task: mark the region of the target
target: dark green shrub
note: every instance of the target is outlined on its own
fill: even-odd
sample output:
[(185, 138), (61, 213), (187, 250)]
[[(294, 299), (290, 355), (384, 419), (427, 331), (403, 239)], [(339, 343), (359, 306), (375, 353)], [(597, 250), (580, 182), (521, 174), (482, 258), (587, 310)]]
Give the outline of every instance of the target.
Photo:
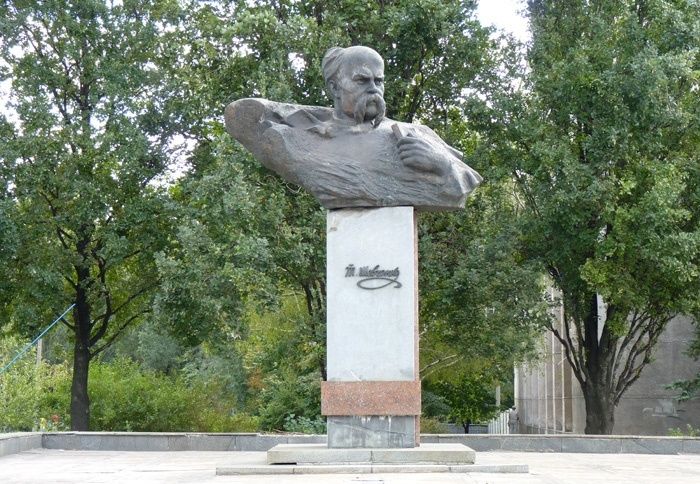
[(449, 429), (447, 423), (433, 417), (421, 417), (420, 422), (420, 432), (424, 434), (443, 434), (448, 433)]
[(327, 429), (325, 419), (319, 416), (314, 418), (303, 417), (299, 417), (293, 414), (289, 414), (285, 419), (284, 428), (285, 431), (294, 433), (313, 434), (325, 434)]
[[(0, 376), (0, 432), (43, 430), (64, 430), (68, 428), (68, 414), (70, 391), (70, 371), (67, 365), (50, 365), (44, 362), (37, 365), (34, 349), (16, 362)], [(6, 338), (0, 341), (0, 368), (4, 367), (24, 344), (17, 338)]]
[(286, 428), (288, 417), (292, 416), (292, 419), (306, 418), (309, 422), (321, 420), (320, 403), (320, 377), (317, 373), (313, 373), (299, 376), (293, 374), (290, 369), (279, 374), (267, 376), (264, 381), (264, 387), (260, 397), (263, 404), (260, 410), (261, 424), (262, 428), (268, 430), (290, 430)]
[[(95, 431), (163, 431), (238, 432), (254, 432), (260, 428), (260, 418), (237, 412), (238, 396), (232, 393), (229, 397), (216, 381), (186, 377), (182, 372), (171, 376), (152, 370), (144, 370), (137, 362), (121, 357), (110, 362), (92, 361), (90, 368), (89, 392), (91, 404), (90, 429)], [(71, 426), (69, 417), (71, 370), (67, 363), (54, 365), (43, 362), (38, 365), (31, 351), (0, 376), (0, 432), (43, 430), (68, 430)], [(4, 366), (22, 345), (18, 338), (0, 339), (0, 367)]]
[(205, 382), (187, 383), (182, 375), (170, 376), (140, 368), (138, 364), (126, 358), (119, 358), (108, 364), (96, 363), (91, 366), (90, 384), (91, 412), (91, 429), (105, 431), (150, 431), (154, 432), (181, 431), (223, 432), (254, 431), (258, 428), (257, 419), (244, 414), (234, 414), (236, 397), (232, 395), (230, 401), (223, 401), (217, 392), (213, 392)]

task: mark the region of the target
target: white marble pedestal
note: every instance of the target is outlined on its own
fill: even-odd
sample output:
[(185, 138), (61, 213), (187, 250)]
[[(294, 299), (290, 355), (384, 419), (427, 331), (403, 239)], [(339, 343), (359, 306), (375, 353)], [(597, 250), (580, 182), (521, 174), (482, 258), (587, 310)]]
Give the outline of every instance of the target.
[(415, 213), (412, 207), (385, 208), (330, 210), (327, 217), (327, 381), (322, 383), (322, 413), (328, 417), (328, 448), (411, 448), (419, 445), (420, 383), (418, 374), (417, 257)]

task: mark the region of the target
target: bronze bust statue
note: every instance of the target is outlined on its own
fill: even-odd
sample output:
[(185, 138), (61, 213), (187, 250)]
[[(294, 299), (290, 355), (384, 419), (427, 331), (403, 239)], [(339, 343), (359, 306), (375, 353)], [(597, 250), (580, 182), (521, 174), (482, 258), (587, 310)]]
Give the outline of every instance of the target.
[(332, 48), (325, 54), (322, 66), (328, 92), (333, 96), (334, 108), (318, 107), (279, 103), (263, 99), (241, 99), (227, 106), (225, 116), (227, 131), (253, 153), (258, 161), (284, 178), (309, 190), (325, 208), (412, 206), (422, 210), (449, 210), (463, 207), (466, 198), (483, 179), (478, 173), (462, 162), (462, 154), (448, 145), (428, 127), (385, 119), (384, 87), (383, 83), (384, 63), (380, 55), (368, 47), (354, 46), (347, 48)]

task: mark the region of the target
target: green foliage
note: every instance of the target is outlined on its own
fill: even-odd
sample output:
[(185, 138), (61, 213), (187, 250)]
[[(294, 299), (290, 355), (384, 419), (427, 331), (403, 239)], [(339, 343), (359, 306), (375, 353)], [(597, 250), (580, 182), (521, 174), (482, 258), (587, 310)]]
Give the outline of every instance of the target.
[(247, 300), (254, 301), (262, 310), (275, 304), (278, 297), (278, 286), (285, 285), (308, 291), (314, 290), (314, 283), (323, 266), (324, 252), (318, 233), (322, 231), (323, 213), (305, 193), (285, 199), (286, 186), (254, 166), (248, 155), (243, 155), (240, 147), (235, 147), (227, 135), (219, 135), (216, 144), (223, 161), (209, 174), (201, 178), (183, 180), (178, 191), (187, 215), (177, 232), (177, 246), (158, 257), (158, 264), (162, 280), (161, 289), (156, 302), (156, 313), (160, 323), (168, 327), (186, 343), (192, 345), (212, 335), (222, 335), (231, 340), (247, 335), (243, 314)]
[(441, 396), (448, 408), (446, 417), (462, 425), (466, 434), (470, 423), (480, 423), (485, 422), (496, 416), (502, 409), (496, 406), (494, 391), (496, 386), (493, 378), (486, 372), (481, 372), (473, 370), (449, 375), (449, 378), (436, 379), (429, 381), (426, 385), (426, 390)]
[[(308, 429), (320, 425), (319, 383), (325, 376), (325, 215), (312, 196), (270, 174), (224, 132), (220, 115), (227, 102), (252, 95), (305, 104), (328, 105), (319, 63), (328, 47), (362, 43), (373, 46), (385, 57), (388, 117), (428, 124), (453, 145), (465, 151), (467, 161), (488, 179), (464, 212), (420, 216), (422, 377), (447, 381), (467, 367), (491, 366), (501, 380), (512, 364), (531, 353), (530, 337), (542, 318), (540, 265), (528, 263), (516, 218), (523, 207), (501, 165), (481, 156), (483, 148), (494, 144), (475, 133), (480, 118), (465, 119), (475, 106), (463, 98), (465, 92), (478, 92), (485, 101), (502, 68), (515, 57), (474, 20), (475, 0), (253, 2), (152, 0), (115, 6), (102, 2), (4, 2), (2, 57), (8, 64), (22, 129), (0, 122), (0, 216), (0, 270), (8, 270), (0, 285), (0, 316), (25, 334), (67, 300), (80, 302), (71, 324), (84, 341), (74, 347), (104, 358), (91, 378), (115, 378), (124, 393), (131, 384), (150, 397), (146, 403), (133, 393), (111, 408), (102, 382), (90, 390), (96, 406), (95, 425), (118, 428), (120, 419), (133, 428), (171, 428), (154, 413), (181, 411), (178, 400), (170, 403), (153, 395), (154, 384), (173, 397), (176, 388), (201, 385), (214, 402), (228, 395), (231, 403), (216, 410), (227, 418), (240, 409), (260, 415), (260, 425), (270, 429)], [(166, 191), (167, 164), (176, 155), (187, 163), (185, 176)], [(152, 310), (154, 317), (111, 350), (107, 348)], [(189, 141), (183, 151), (175, 153), (175, 133)], [(141, 372), (120, 354), (137, 361), (146, 372)], [(228, 420), (210, 425), (226, 428)], [(177, 427), (188, 423), (175, 416)]]
[(426, 417), (421, 417), (420, 422), (420, 430), (422, 434), (445, 434), (449, 432), (449, 428), (446, 423), (436, 418)]
[(464, 213), (423, 216), (419, 229), (421, 308), (421, 377), (428, 380), (433, 373), (449, 366), (488, 361), (490, 366), (505, 379), (515, 363), (531, 357), (534, 353), (533, 340), (549, 319), (548, 308), (543, 298), (544, 282), (539, 266), (526, 260), (519, 245), (515, 202), (505, 190), (506, 186), (485, 184), (469, 202)]
[[(67, 365), (51, 365), (44, 363), (36, 364), (35, 351), (32, 350), (16, 361), (10, 369), (0, 375), (0, 433), (14, 431), (34, 431), (42, 429), (66, 430), (69, 423), (68, 409), (70, 394), (70, 372)], [(4, 367), (26, 343), (15, 337), (0, 339), (0, 367)]]
[(88, 362), (115, 341), (127, 326), (138, 323), (151, 309), (151, 299), (158, 280), (153, 256), (166, 246), (175, 216), (160, 182), (166, 174), (172, 128), (166, 99), (171, 96), (164, 71), (158, 67), (172, 54), (179, 16), (177, 0), (152, 0), (114, 5), (109, 2), (53, 0), (49, 1), (5, 1), (0, 6), (0, 60), (11, 83), (10, 100), (18, 119), (12, 126), (2, 123), (0, 153), (3, 201), (6, 193), (13, 206), (2, 213), (10, 215), (15, 250), (3, 278), (16, 283), (0, 284), (0, 321), (25, 335), (35, 333), (40, 322), (50, 320), (56, 309), (77, 304), (70, 317), (75, 345), (72, 426), (87, 431), (89, 408), (87, 389)]
[(238, 411), (237, 396), (229, 392), (222, 392), (215, 382), (202, 378), (198, 379), (188, 378), (187, 374), (166, 375), (156, 371), (145, 369), (136, 362), (120, 357), (109, 363), (96, 362), (91, 369), (91, 400), (93, 404), (91, 415), (91, 428), (106, 431), (154, 431), (245, 432), (258, 431), (259, 423), (257, 418)]
[(97, 363), (92, 365), (90, 390), (92, 403), (91, 424), (93, 429), (107, 431), (209, 431), (228, 432), (257, 430), (257, 421), (253, 418), (235, 413), (235, 397), (228, 401), (221, 399), (218, 393), (202, 382), (187, 383), (184, 376), (178, 375), (173, 377), (140, 368), (138, 364), (127, 359), (121, 358), (109, 364)]
[(0, 170), (0, 273), (5, 275), (0, 281), (0, 292), (12, 290), (14, 286), (12, 278), (7, 276), (11, 274), (10, 268), (11, 262), (18, 248), (18, 240), (17, 229), (14, 224), (12, 211), (15, 209), (13, 202), (5, 199), (4, 189), (3, 185), (9, 180)]
[(128, 329), (118, 341), (103, 353), (101, 361), (108, 362), (117, 357), (126, 357), (138, 363), (142, 368), (168, 374), (179, 371), (187, 360), (187, 350), (166, 328), (160, 327), (151, 318), (144, 324)]
[[(595, 8), (581, 5), (554, 8), (546, 14), (532, 7), (535, 41), (530, 57), (536, 101), (551, 113), (525, 143), (536, 143), (530, 155), (520, 162), (528, 180), (522, 180), (535, 198), (538, 224), (525, 234), (540, 258), (556, 269), (555, 281), (566, 288), (565, 302), (576, 319), (584, 320), (587, 309), (583, 300), (592, 290), (598, 292), (609, 304), (618, 307), (624, 318), (631, 311), (649, 311), (652, 317), (664, 317), (679, 311), (692, 311), (697, 303), (700, 246), (698, 174), (698, 96), (692, 92), (700, 62), (700, 31), (695, 20), (698, 9), (684, 2), (644, 2), (644, 7), (632, 2), (598, 1)], [(670, 42), (666, 28), (677, 34), (677, 40)], [(544, 141), (555, 149), (540, 150)]]
[(295, 375), (289, 371), (281, 371), (267, 377), (262, 381), (263, 387), (259, 397), (261, 406), (259, 410), (262, 428), (266, 430), (278, 430), (282, 429), (289, 430), (287, 426), (303, 419), (316, 425), (323, 421), (320, 416), (320, 384), (321, 380), (318, 374)]
[(234, 346), (214, 342), (200, 345), (185, 352), (181, 357), (183, 363), (180, 373), (190, 385), (196, 384), (205, 386), (208, 394), (215, 395), (222, 401), (228, 401), (237, 408), (244, 408), (249, 398), (249, 390), (246, 384), (247, 373), (245, 369), (243, 359)]
[(679, 395), (677, 397), (679, 401), (686, 401), (692, 399), (697, 398), (700, 393), (700, 372), (693, 378), (688, 380), (678, 381), (673, 383), (669, 388), (679, 391)]
[(245, 365), (249, 370), (248, 384), (253, 397), (247, 406), (260, 414), (262, 428), (269, 430), (282, 430), (306, 432), (312, 429), (318, 429), (324, 424), (320, 414), (320, 382), (319, 361), (325, 361), (324, 340), (318, 341), (313, 338), (318, 326), (303, 308), (303, 299), (296, 294), (285, 299), (280, 310), (261, 314), (250, 314), (250, 337), (238, 345), (244, 356)]
[(679, 428), (668, 428), (668, 436), (685, 437), (700, 437), (700, 428), (695, 428), (688, 424), (687, 424), (685, 429)]
[[(678, 397), (679, 401), (684, 401), (700, 397), (700, 370), (694, 377), (687, 380), (674, 382), (670, 387), (671, 388), (679, 391)], [(689, 356), (697, 361), (700, 360), (700, 318), (696, 316), (695, 325), (696, 329), (695, 336), (686, 353)]]
[(424, 388), (423, 387), (421, 397), (421, 402), (422, 416), (429, 419), (436, 419), (442, 417), (447, 417), (451, 408), (444, 397)]
[(294, 414), (290, 414), (285, 418), (284, 429), (285, 431), (294, 433), (313, 434), (326, 434), (326, 423), (324, 419), (320, 417), (317, 417), (313, 419), (306, 417), (298, 417)]
[[(214, 379), (194, 378), (183, 373), (173, 376), (142, 368), (139, 364), (122, 356), (109, 363), (95, 362), (91, 367), (90, 397), (92, 402), (91, 427), (97, 431), (162, 431), (239, 432), (254, 432), (260, 429), (260, 418), (239, 411), (237, 395), (230, 391), (222, 391)], [(0, 377), (0, 432), (41, 430), (45, 431), (68, 430), (70, 423), (69, 413), (71, 376), (69, 365), (41, 363), (37, 365), (31, 351)], [(6, 338), (0, 341), (0, 354), (9, 356), (0, 360), (4, 366), (20, 347), (18, 338)]]

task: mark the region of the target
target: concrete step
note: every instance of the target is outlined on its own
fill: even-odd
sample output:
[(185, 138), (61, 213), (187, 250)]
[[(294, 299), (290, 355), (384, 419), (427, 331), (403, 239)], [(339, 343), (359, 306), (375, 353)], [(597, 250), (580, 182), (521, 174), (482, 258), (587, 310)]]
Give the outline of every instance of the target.
[(528, 465), (516, 464), (486, 465), (473, 464), (459, 465), (411, 464), (361, 464), (313, 465), (293, 465), (284, 464), (280, 465), (237, 465), (216, 467), (216, 475), (266, 475), (331, 474), (374, 474), (397, 473), (509, 473), (526, 474), (530, 471)]
[(456, 465), (473, 464), (475, 460), (475, 452), (470, 448), (462, 444), (424, 444), (414, 448), (391, 448), (375, 449), (349, 448), (345, 449), (329, 448), (323, 444), (281, 444), (274, 447), (267, 452), (267, 463), (272, 464), (323, 464), (327, 465), (340, 464), (409, 464)]

